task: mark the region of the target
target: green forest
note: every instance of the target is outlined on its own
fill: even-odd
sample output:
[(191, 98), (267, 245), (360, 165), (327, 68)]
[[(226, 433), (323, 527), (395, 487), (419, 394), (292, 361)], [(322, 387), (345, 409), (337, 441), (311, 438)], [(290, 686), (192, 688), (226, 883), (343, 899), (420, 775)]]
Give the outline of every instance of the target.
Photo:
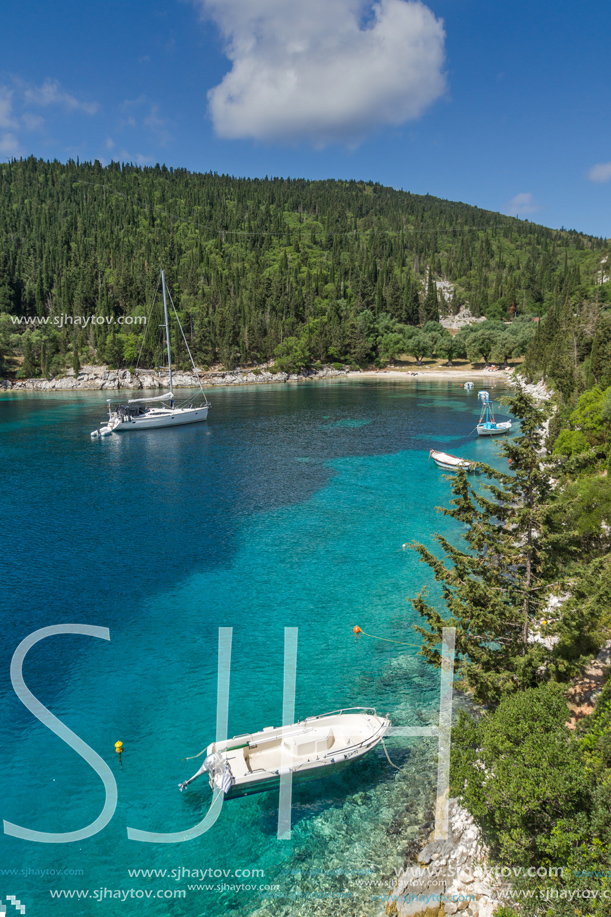
[[(417, 360), (436, 358), (503, 362), (523, 355), (535, 330), (534, 318), (586, 306), (595, 311), (611, 301), (610, 284), (602, 282), (610, 243), (574, 231), (554, 230), (471, 206), (387, 188), (372, 182), (283, 179), (242, 179), (157, 166), (148, 168), (117, 164), (48, 162), (30, 158), (0, 165), (0, 372), (22, 377), (54, 375), (87, 362), (123, 367), (157, 367), (161, 357), (155, 310), (150, 312), (161, 267), (165, 269), (171, 294), (197, 364), (204, 369), (219, 363), (227, 368), (275, 361), (276, 368), (291, 371), (333, 363), (352, 366), (383, 365), (406, 354)], [(452, 337), (438, 319), (467, 305), (474, 316), (486, 316), (486, 323)], [(188, 366), (186, 349), (178, 334), (172, 348), (179, 366)]]

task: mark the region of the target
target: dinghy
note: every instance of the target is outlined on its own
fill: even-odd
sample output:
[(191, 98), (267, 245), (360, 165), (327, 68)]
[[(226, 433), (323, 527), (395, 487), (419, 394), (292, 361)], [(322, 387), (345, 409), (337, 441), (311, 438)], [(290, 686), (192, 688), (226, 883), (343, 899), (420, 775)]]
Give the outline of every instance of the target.
[(256, 733), (240, 735), (225, 741), (211, 743), (206, 750), (206, 757), (202, 766), (193, 777), (178, 786), (181, 791), (201, 775), (207, 774), (211, 788), (220, 788), (228, 799), (279, 788), (281, 775), (292, 773), (293, 781), (300, 782), (334, 774), (342, 770), (368, 753), (380, 742), (390, 726), (388, 718), (379, 716), (374, 708), (357, 707), (312, 717), (291, 725), (280, 727), (267, 727)]
[(460, 468), (464, 468), (468, 473), (475, 470), (474, 464), (450, 454), (430, 449), (430, 456), (437, 466), (445, 470), (456, 471)]

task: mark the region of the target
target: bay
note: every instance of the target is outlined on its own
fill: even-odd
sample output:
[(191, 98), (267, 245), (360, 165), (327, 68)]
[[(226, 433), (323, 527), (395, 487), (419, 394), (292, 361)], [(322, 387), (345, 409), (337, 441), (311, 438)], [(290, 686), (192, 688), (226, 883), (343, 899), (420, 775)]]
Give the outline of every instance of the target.
[[(181, 845), (141, 844), (127, 839), (126, 827), (167, 832), (186, 830), (203, 819), (211, 794), (202, 779), (181, 795), (176, 787), (200, 765), (183, 759), (201, 751), (215, 735), (218, 627), (233, 627), (229, 735), (281, 723), (284, 627), (298, 627), (297, 717), (358, 705), (373, 705), (398, 725), (429, 725), (437, 720), (439, 677), (416, 654), (415, 613), (407, 598), (431, 583), (428, 571), (405, 545), (416, 539), (431, 544), (434, 531), (453, 536), (452, 522), (434, 511), (449, 498), (449, 482), (427, 456), (431, 446), (495, 464), (499, 443), (471, 435), (478, 415), (476, 394), (468, 395), (457, 383), (372, 381), (214, 389), (209, 423), (179, 430), (146, 432), (91, 441), (89, 435), (104, 416), (104, 394), (5, 395), (0, 402), (0, 454), (3, 469), (2, 640), (0, 653), (3, 819), (39, 831), (74, 831), (96, 819), (104, 803), (103, 784), (86, 762), (30, 715), (14, 694), (9, 677), (10, 659), (19, 641), (38, 628), (72, 621), (110, 628), (110, 642), (74, 635), (53, 636), (29, 652), (23, 671), (30, 690), (110, 765), (117, 781), (119, 798), (112, 822), (94, 837), (72, 844), (38, 844), (0, 835), (0, 861), (12, 887), (5, 892), (49, 914), (120, 914), (129, 903), (142, 915), (288, 914), (375, 914), (383, 912), (382, 892), (433, 804), (436, 747), (433, 739), (388, 740), (389, 763), (382, 747), (337, 777), (294, 788), (291, 839), (277, 840), (277, 794), (268, 794), (227, 802), (211, 832)], [(87, 892), (87, 897), (53, 898), (49, 890)], [(352, 634), (355, 624), (386, 641)], [(120, 765), (113, 746), (117, 739), (125, 744)]]

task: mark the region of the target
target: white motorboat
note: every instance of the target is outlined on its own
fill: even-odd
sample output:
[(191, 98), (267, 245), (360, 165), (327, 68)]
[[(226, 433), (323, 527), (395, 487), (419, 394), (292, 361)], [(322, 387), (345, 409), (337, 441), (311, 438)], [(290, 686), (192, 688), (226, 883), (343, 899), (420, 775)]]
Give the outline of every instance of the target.
[(358, 707), (307, 718), (297, 723), (281, 727), (268, 727), (256, 733), (240, 735), (225, 741), (211, 743), (206, 750), (206, 757), (202, 766), (193, 777), (178, 786), (181, 791), (201, 775), (208, 774), (211, 789), (219, 788), (224, 791), (226, 798), (238, 797), (279, 788), (281, 775), (292, 773), (293, 781), (305, 781), (337, 773), (364, 756), (380, 742), (390, 726), (388, 718), (378, 715), (375, 709)]
[(469, 391), (473, 389), (474, 385), (473, 381), (468, 381), (463, 384), (464, 389)]
[(493, 404), (487, 391), (483, 390), (478, 392), (478, 397), (482, 403), (482, 407), (479, 421), (476, 428), (479, 436), (490, 436), (504, 434), (510, 431), (512, 427), (512, 421), (496, 422), (493, 411)]
[[(129, 399), (126, 403), (117, 405), (114, 410), (108, 400), (108, 420), (105, 425), (91, 433), (91, 437), (103, 437), (111, 434), (167, 427), (173, 427), (207, 420), (210, 404), (200, 383), (201, 395), (196, 396), (199, 403), (192, 401), (176, 406), (173, 392), (169, 324), (167, 302), (167, 293), (164, 270), (161, 271), (161, 279), (163, 298), (165, 335), (168, 362), (169, 382), (169, 391), (163, 394), (144, 398)], [(197, 373), (193, 359), (175, 308), (172, 301), (172, 305), (195, 373)]]
[(435, 450), (430, 449), (430, 456), (437, 466), (445, 470), (456, 471), (463, 467), (468, 473), (475, 470), (474, 464), (470, 462), (453, 455)]

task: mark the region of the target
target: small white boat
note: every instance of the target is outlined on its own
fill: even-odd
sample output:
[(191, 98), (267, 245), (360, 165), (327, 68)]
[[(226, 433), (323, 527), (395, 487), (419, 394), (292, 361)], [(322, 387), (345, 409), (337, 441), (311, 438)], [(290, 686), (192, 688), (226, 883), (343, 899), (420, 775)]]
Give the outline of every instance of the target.
[(430, 449), (430, 456), (437, 466), (445, 470), (456, 471), (460, 468), (464, 468), (468, 472), (474, 471), (475, 467), (472, 463), (453, 455), (446, 453)]
[(202, 766), (193, 777), (178, 786), (181, 792), (200, 775), (207, 774), (212, 789), (218, 788), (224, 791), (226, 799), (277, 789), (282, 775), (290, 773), (296, 783), (337, 773), (364, 756), (380, 742), (390, 726), (390, 721), (371, 708), (356, 707), (307, 718), (295, 724), (276, 728), (268, 727), (256, 733), (240, 735), (225, 741), (211, 743), (206, 750), (206, 757)]
[(474, 383), (471, 381), (467, 381), (469, 382), (465, 382), (463, 386), (465, 390), (472, 390), (474, 386)]
[(479, 436), (489, 436), (505, 434), (511, 430), (512, 426), (512, 421), (496, 422), (493, 411), (493, 406), (487, 391), (483, 390), (478, 392), (478, 397), (482, 403), (482, 408), (479, 421), (476, 428)]

